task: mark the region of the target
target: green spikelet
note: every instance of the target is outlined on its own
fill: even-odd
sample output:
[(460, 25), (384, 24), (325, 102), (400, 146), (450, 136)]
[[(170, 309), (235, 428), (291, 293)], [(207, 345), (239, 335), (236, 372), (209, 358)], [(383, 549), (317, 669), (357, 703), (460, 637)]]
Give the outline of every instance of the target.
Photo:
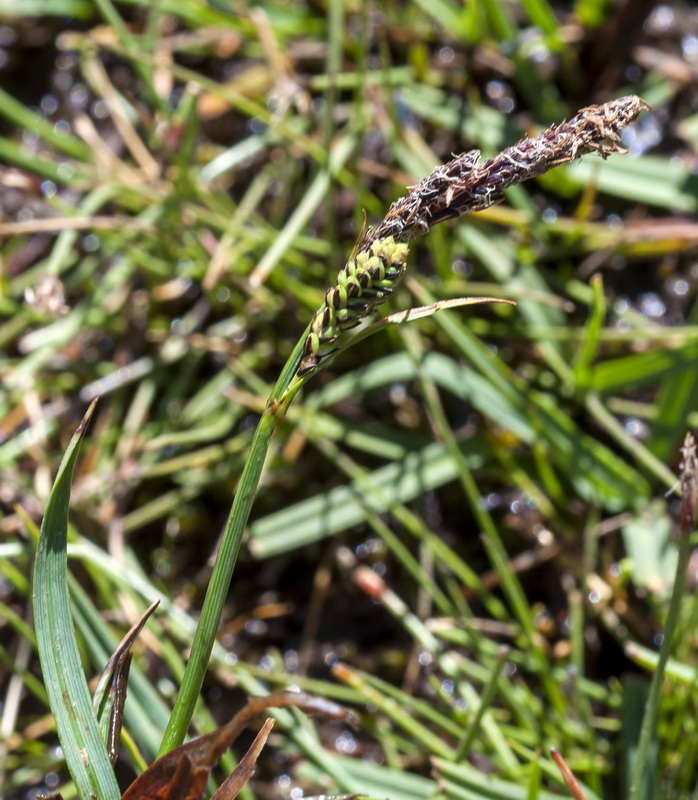
[(371, 316), (392, 292), (403, 273), (409, 249), (407, 244), (396, 242), (393, 236), (374, 241), (348, 261), (338, 275), (337, 283), (326, 292), (325, 302), (313, 317), (297, 374), (302, 377), (317, 369), (321, 360), (337, 350), (334, 344), (341, 334), (357, 326), (365, 318)]

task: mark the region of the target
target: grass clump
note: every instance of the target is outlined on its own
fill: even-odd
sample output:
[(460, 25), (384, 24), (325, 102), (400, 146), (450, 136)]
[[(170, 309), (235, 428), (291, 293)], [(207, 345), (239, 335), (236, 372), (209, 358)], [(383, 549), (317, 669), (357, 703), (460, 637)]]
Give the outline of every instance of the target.
[[(342, 4), (266, 3), (254, 12), (185, 1), (174, 7), (98, 2), (85, 26), (46, 19), (6, 25), (15, 60), (37, 39), (58, 44), (42, 97), (16, 81), (1, 97), (3, 186), (0, 400), (5, 698), (4, 791), (16, 797), (40, 785), (70, 793), (67, 760), (78, 794), (108, 800), (187, 733), (206, 734), (230, 719), (244, 697), (293, 686), (354, 707), (362, 716), (358, 734), (341, 718), (313, 725), (288, 707), (274, 711), (277, 722), (250, 793), (354, 792), (399, 798), (552, 797), (691, 797), (698, 783), (693, 761), (693, 601), (681, 588), (692, 535), (684, 507), (679, 558), (672, 537), (674, 456), (693, 417), (696, 398), (692, 259), (694, 192), (670, 151), (577, 161), (585, 152), (642, 151), (670, 126), (691, 146), (690, 100), (646, 53), (668, 41), (655, 18), (623, 19), (623, 10), (578, 5), (574, 19), (552, 4)], [(124, 707), (117, 679), (110, 697), (125, 719), (116, 774), (101, 743), (116, 716), (101, 704), (94, 713), (78, 665), (99, 675), (124, 634), (156, 598), (162, 606), (136, 640)], [(54, 482), (60, 459), (88, 403), (101, 395), (78, 462), (75, 438)], [(619, 24), (646, 47), (601, 58)], [(81, 726), (88, 738), (57, 754), (49, 707), (60, 731)], [(446, 310), (478, 298), (516, 300), (467, 313)], [(69, 652), (71, 685), (45, 665)], [(32, 590), (36, 596), (38, 646), (26, 622)], [(34, 586), (29, 575), (39, 519), (43, 525)], [(430, 229), (438, 222), (477, 210), (466, 222)], [(389, 316), (366, 323), (391, 295)], [(645, 106), (652, 104), (621, 142), (621, 131)], [(578, 784), (560, 774), (557, 748)], [(221, 774), (233, 772), (234, 758), (224, 754)], [(360, 236), (364, 216), (380, 222)]]

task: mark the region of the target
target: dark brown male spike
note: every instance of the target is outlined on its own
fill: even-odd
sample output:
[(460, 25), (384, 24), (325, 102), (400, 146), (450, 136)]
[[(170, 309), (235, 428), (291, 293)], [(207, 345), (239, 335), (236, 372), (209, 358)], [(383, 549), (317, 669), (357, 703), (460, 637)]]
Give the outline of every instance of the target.
[(489, 207), (501, 199), (506, 189), (542, 174), (553, 168), (595, 151), (605, 159), (611, 154), (627, 152), (621, 145), (621, 130), (650, 106), (640, 98), (630, 95), (604, 104), (585, 107), (568, 121), (549, 127), (537, 137), (524, 139), (480, 165), (480, 152), (476, 150), (463, 153), (435, 168), (431, 174), (409, 189), (407, 194), (392, 204), (378, 227), (368, 229), (350, 259), (340, 272), (336, 284), (327, 291), (324, 304), (313, 317), (297, 374), (301, 377), (308, 376), (318, 369), (322, 360), (336, 352), (338, 338), (372, 314), (394, 289), (405, 270), (409, 242), (428, 231), (437, 223)]

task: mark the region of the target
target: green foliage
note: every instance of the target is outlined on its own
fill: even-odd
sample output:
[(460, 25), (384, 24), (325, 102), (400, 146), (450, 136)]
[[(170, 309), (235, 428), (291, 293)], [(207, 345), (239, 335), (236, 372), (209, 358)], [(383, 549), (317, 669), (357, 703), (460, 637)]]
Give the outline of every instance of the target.
[[(177, 693), (189, 685), (189, 707), (171, 723), (165, 749), (182, 737), (191, 712), (194, 732), (210, 730), (237, 710), (229, 685), (252, 695), (291, 685), (355, 706), (363, 720), (359, 735), (317, 729), (296, 712), (279, 709), (273, 744), (305, 793), (352, 792), (391, 798), (549, 798), (566, 792), (549, 748), (560, 750), (590, 797), (626, 797), (643, 724), (637, 706), (654, 697), (643, 785), (654, 798), (695, 794), (695, 601), (672, 587), (678, 549), (672, 537), (676, 455), (685, 430), (696, 423), (695, 223), (695, 178), (661, 143), (651, 154), (587, 158), (507, 191), (506, 203), (436, 230), (411, 245), (408, 277), (382, 308), (388, 313), (476, 295), (518, 302), (438, 312), (362, 340), (288, 395), (314, 314), (352, 255), (364, 224), (376, 225), (394, 199), (454, 153), (477, 147), (486, 157), (591, 103), (632, 92), (655, 104), (627, 142), (639, 152), (653, 131), (695, 146), (695, 123), (684, 91), (662, 67), (631, 64), (636, 52), (621, 55), (616, 77), (593, 66), (623, 10), (605, 2), (576, 2), (576, 19), (554, 2), (456, 2), (344, 3), (264, 2), (258, 8), (195, 0), (97, 2), (23, 5), (22, 13), (89, 15), (89, 27), (51, 18), (31, 22), (58, 50), (56, 110), (9, 82), (0, 93), (3, 216), (0, 225), (0, 502), (5, 734), (2, 791), (14, 797), (57, 773), (64, 793), (119, 795), (92, 726), (84, 681), (98, 674), (132, 621), (156, 598), (162, 605), (134, 648), (121, 759), (137, 772), (157, 756)], [(37, 681), (37, 645), (27, 623), (36, 528), (40, 519), (68, 541), (38, 554), (34, 590), (44, 683)], [(70, 438), (91, 399), (100, 395), (79, 459)], [(214, 600), (199, 628), (220, 641), (191, 648), (207, 589)], [(236, 499), (215, 573), (209, 567), (234, 494)], [(51, 707), (65, 752), (56, 754), (54, 731), (36, 728)], [(639, 678), (618, 680), (629, 661), (608, 663), (621, 652), (638, 665)], [(671, 602), (675, 632), (657, 654)], [(62, 691), (82, 697), (80, 708), (61, 707)], [(79, 728), (89, 740), (72, 746), (64, 731)], [(666, 664), (665, 680), (649, 689), (647, 677)], [(664, 47), (645, 19), (646, 44)], [(7, 18), (21, 45), (29, 29)], [(197, 678), (183, 679), (185, 661), (198, 664)], [(67, 636), (68, 650), (55, 650), (56, 635)], [(259, 414), (267, 427), (252, 440)], [(321, 745), (334, 736), (342, 753)]]

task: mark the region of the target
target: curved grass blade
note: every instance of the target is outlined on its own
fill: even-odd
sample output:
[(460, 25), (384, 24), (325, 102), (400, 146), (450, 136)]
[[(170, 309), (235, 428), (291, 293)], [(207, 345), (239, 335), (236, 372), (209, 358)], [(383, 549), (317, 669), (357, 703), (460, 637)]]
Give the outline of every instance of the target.
[(510, 305), (517, 305), (514, 301), (502, 298), (475, 296), (477, 297), (462, 297), (439, 301), (423, 306), (415, 307), (393, 313), (368, 325), (346, 340), (323, 358), (324, 365), (328, 364), (338, 355), (361, 341), (391, 325), (399, 325), (429, 317), (442, 310), (451, 309), (471, 305), (489, 303), (502, 303)]
[(71, 614), (67, 579), (67, 532), (70, 485), (82, 438), (95, 406), (93, 401), (72, 439), (58, 471), (48, 502), (41, 527), (35, 565), (33, 592), (34, 618), (38, 649), (45, 683), (58, 734), (67, 764), (79, 795), (83, 799), (118, 800), (120, 792), (100, 734), (77, 646)]

